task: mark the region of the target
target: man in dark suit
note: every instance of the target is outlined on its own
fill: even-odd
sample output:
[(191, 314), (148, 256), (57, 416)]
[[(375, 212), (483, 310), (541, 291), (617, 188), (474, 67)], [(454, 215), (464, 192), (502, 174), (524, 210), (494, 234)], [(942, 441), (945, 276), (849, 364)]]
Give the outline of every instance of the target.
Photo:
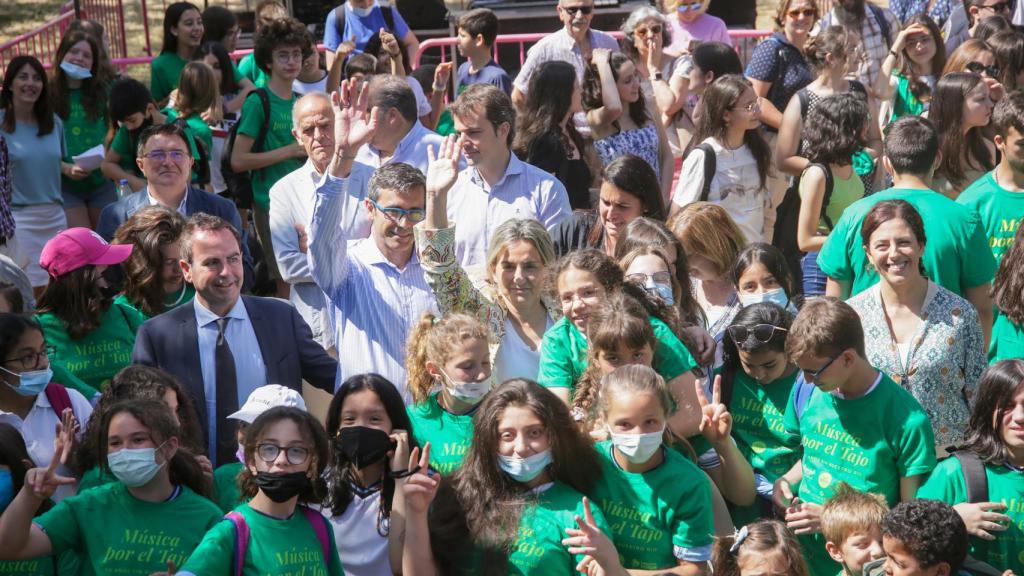
[(182, 268), (185, 278), (197, 289), (193, 304), (179, 307), (145, 322), (137, 332), (132, 362), (161, 368), (175, 375), (193, 398), (207, 437), (210, 457), (218, 464), (230, 462), (237, 448), (235, 429), (225, 417), (238, 409), (253, 390), (266, 384), (278, 384), (300, 391), (302, 380), (333, 394), (338, 364), (312, 338), (311, 330), (291, 304), (275, 299), (241, 295), (242, 261), (239, 233), (231, 224), (216, 216), (200, 213), (190, 218), (183, 231), (180, 242)]

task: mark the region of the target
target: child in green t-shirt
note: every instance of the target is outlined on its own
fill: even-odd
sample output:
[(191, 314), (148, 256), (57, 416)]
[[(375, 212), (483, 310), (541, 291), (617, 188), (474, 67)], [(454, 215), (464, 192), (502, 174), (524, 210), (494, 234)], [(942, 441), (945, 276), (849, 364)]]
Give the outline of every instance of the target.
[(428, 311), (413, 329), (408, 340), (407, 385), (414, 402), (407, 409), (415, 442), (421, 446), (429, 442), (432, 446), (430, 468), (446, 476), (459, 467), (469, 450), (473, 434), (473, 418), (482, 399), (496, 384), (490, 357), (489, 345), (492, 338), (487, 327), (472, 316), (455, 312), (440, 319)]
[[(881, 523), (882, 542), (886, 557), (872, 562), (864, 567), (864, 576), (882, 576), (888, 574), (898, 576), (959, 575), (968, 554), (968, 532), (960, 517), (952, 507), (940, 501), (923, 499), (902, 502), (886, 514)], [(1012, 572), (1008, 570), (1003, 574), (1012, 576)]]
[[(25, 442), (18, 429), (8, 423), (0, 423), (0, 516), (24, 485), (27, 470), (25, 464), (31, 461)], [(0, 561), (0, 574), (11, 576), (49, 576), (54, 574), (54, 561), (52, 557), (47, 556), (22, 560)], [(42, 507), (46, 511), (52, 506), (52, 502), (46, 500)]]
[[(213, 110), (219, 99), (219, 89), (212, 69), (202, 61), (195, 61), (187, 64), (182, 70), (176, 91), (172, 94), (173, 106), (164, 110), (168, 123), (180, 121), (184, 123), (183, 129), (195, 143), (193, 174), (192, 181), (198, 185), (205, 186), (208, 191), (213, 191), (209, 185), (213, 146), (213, 134), (211, 128), (203, 118), (203, 114)], [(205, 161), (206, 167), (200, 164)]]
[(75, 552), (88, 566), (84, 572), (92, 574), (150, 574), (181, 563), (191, 554), (206, 531), (218, 522), (221, 512), (204, 495), (207, 481), (194, 457), (179, 442), (179, 428), (167, 404), (157, 400), (138, 400), (116, 404), (97, 418), (102, 421), (98, 436), (104, 440), (98, 443), (100, 465), (116, 477), (117, 482), (82, 492), (64, 500), (34, 520), (33, 514), (58, 486), (73, 483), (74, 479), (57, 475), (55, 469), (70, 447), (76, 426), (62, 426), (56, 442), (54, 458), (48, 467), (31, 469), (27, 474), (25, 484), (0, 518), (0, 559), (11, 560)]
[(940, 75), (947, 56), (943, 46), (944, 42), (940, 29), (931, 18), (923, 13), (907, 19), (904, 27), (897, 35), (886, 58), (882, 61), (881, 70), (874, 85), (874, 92), (881, 101), (888, 103), (889, 116), (881, 119), (884, 126), (904, 116), (911, 115), (919, 116), (927, 111), (936, 79)]
[(111, 120), (119, 125), (101, 166), (102, 173), (116, 183), (125, 178), (134, 192), (146, 187), (146, 180), (136, 162), (137, 147), (141, 133), (151, 126), (164, 124), (167, 120), (165, 115), (159, 112), (150, 92), (141, 82), (131, 78), (121, 78), (112, 85), (109, 98), (110, 114)]
[[(868, 363), (865, 357), (864, 334), (860, 318), (848, 304), (832, 298), (822, 297), (809, 300), (798, 315), (787, 337), (786, 352), (801, 370), (804, 379), (816, 386), (783, 420), (786, 432), (799, 435), (802, 447), (802, 458), (775, 482), (773, 495), (775, 506), (784, 512), (786, 522), (801, 538), (813, 576), (834, 576), (840, 567), (826, 553), (820, 526), (821, 507), (842, 481), (859, 490), (882, 494), (890, 505), (913, 498), (924, 477), (935, 465), (934, 439), (931, 424), (925, 411), (911, 394)], [(793, 402), (798, 402), (798, 388), (794, 388)]]
[(853, 489), (844, 483), (840, 483), (834, 494), (822, 507), (821, 518), (821, 531), (826, 542), (825, 547), (832, 559), (841, 564), (842, 568), (839, 576), (862, 576), (865, 564), (884, 556), (880, 526), (882, 520), (889, 508), (881, 495), (862, 492)]
[[(592, 492), (592, 497), (608, 517), (612, 527), (611, 536), (627, 570), (662, 570), (680, 568), (697, 572), (711, 559), (714, 525), (710, 482), (697, 466), (664, 445), (675, 402), (663, 378), (648, 366), (629, 364), (616, 369), (602, 379), (597, 404), (611, 440), (596, 444), (602, 466), (601, 476)], [(728, 438), (731, 417), (719, 400), (717, 386), (711, 403), (699, 394), (700, 427), (717, 437)]]
[(179, 1), (167, 6), (163, 20), (163, 45), (160, 53), (151, 63), (150, 87), (154, 97), (160, 107), (165, 106), (179, 78), (181, 72), (188, 62), (194, 58), (202, 41), (204, 28), (199, 8), (189, 2)]
[[(248, 576), (273, 573), (288, 574), (317, 574), (327, 576), (343, 576), (343, 572), (333, 532), (324, 516), (307, 505), (321, 503), (320, 472), (329, 462), (330, 444), (322, 425), (306, 411), (293, 406), (275, 406), (260, 414), (247, 429), (244, 450), (244, 466), (239, 477), (243, 498), (250, 498), (206, 533), (198, 547), (177, 574), (182, 575), (231, 574), (237, 554), (241, 554), (239, 573)], [(236, 543), (241, 540), (244, 550), (236, 550)], [(239, 536), (238, 530), (249, 537)]]
[(808, 576), (809, 572), (796, 539), (781, 521), (774, 520), (762, 520), (742, 527), (734, 534), (719, 538), (716, 543), (712, 563), (712, 571), (715, 576), (740, 576), (767, 575)]
[[(301, 167), (306, 157), (305, 149), (292, 136), (292, 111), (296, 98), (293, 92), (293, 82), (299, 75), (303, 61), (311, 52), (303, 24), (292, 18), (274, 20), (262, 29), (256, 40), (254, 55), (256, 64), (270, 75), (265, 90), (270, 109), (266, 111), (260, 97), (248, 97), (243, 105), (230, 161), (232, 169), (237, 173), (250, 172), (252, 179), (254, 218), (258, 238), (265, 254), (274, 255), (269, 225), (269, 190), (278, 180)], [(269, 256), (266, 261), (270, 275), (277, 283), (277, 296), (287, 298), (289, 286), (282, 279), (275, 258)], [(261, 133), (265, 137), (257, 143)]]

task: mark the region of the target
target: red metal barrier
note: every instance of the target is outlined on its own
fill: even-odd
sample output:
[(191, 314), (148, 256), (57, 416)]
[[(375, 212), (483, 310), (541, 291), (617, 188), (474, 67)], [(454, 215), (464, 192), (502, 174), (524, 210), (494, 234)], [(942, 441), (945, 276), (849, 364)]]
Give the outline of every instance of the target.
[(109, 43), (109, 50), (111, 58), (123, 58), (128, 56), (127, 44), (122, 0), (80, 0), (81, 17), (99, 22), (104, 27)]
[(34, 56), (45, 64), (51, 63), (59, 46), (63, 34), (75, 16), (73, 10), (62, 14), (48, 21), (38, 28), (18, 36), (0, 46), (0, 70), (5, 70), (8, 62), (16, 56), (25, 54)]

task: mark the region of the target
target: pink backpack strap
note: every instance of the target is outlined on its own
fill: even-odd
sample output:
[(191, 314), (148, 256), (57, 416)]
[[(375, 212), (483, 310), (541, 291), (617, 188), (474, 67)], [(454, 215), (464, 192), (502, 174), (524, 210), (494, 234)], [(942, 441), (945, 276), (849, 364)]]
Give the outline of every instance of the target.
[(325, 565), (329, 570), (331, 557), (330, 550), (330, 540), (327, 531), (327, 520), (320, 512), (306, 506), (299, 506), (313, 528), (321, 547)]
[(225, 514), (225, 518), (232, 522), (235, 527), (235, 539), (233, 563), (233, 569), (232, 574), (235, 576), (241, 576), (250, 536), (250, 531), (244, 517), (238, 511), (232, 511)]
[(73, 408), (69, 393), (63, 385), (51, 381), (46, 387), (44, 391), (46, 397), (50, 404), (52, 409), (56, 414), (59, 421), (65, 408)]

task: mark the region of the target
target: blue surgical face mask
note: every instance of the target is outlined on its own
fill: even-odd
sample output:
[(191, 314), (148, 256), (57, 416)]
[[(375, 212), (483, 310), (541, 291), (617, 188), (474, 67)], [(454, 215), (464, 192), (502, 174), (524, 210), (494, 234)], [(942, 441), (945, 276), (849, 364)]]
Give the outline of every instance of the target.
[(739, 297), (740, 302), (744, 307), (763, 302), (768, 303), (773, 303), (784, 309), (788, 307), (790, 301), (783, 288), (779, 288), (756, 294), (740, 294)]
[(44, 369), (17, 373), (11, 371), (1, 367), (0, 370), (19, 377), (19, 386), (7, 385), (18, 394), (22, 396), (36, 396), (44, 391), (47, 385), (52, 381), (53, 375), (52, 369), (48, 367)]
[(92, 74), (90, 70), (69, 62), (65, 61), (60, 64), (61, 70), (71, 78), (75, 80), (83, 80), (91, 78)]
[(670, 284), (656, 282), (650, 279), (644, 286), (645, 290), (652, 294), (661, 298), (667, 306), (674, 306), (674, 297), (672, 287)]
[(107, 457), (108, 465), (115, 477), (128, 487), (138, 487), (146, 484), (166, 465), (166, 461), (158, 465), (155, 458), (156, 448), (129, 449), (125, 448), (113, 453), (109, 453)]
[(552, 460), (552, 455), (550, 450), (546, 450), (524, 458), (515, 455), (509, 456), (498, 455), (498, 459), (500, 468), (515, 480), (519, 482), (530, 482), (542, 473), (547, 466), (551, 464)]
[(7, 508), (14, 498), (13, 477), (11, 471), (9, 470), (0, 470), (0, 514)]
[(371, 3), (368, 7), (362, 8), (356, 7), (349, 4), (349, 6), (353, 13), (361, 17), (366, 17), (370, 15), (376, 3)]

